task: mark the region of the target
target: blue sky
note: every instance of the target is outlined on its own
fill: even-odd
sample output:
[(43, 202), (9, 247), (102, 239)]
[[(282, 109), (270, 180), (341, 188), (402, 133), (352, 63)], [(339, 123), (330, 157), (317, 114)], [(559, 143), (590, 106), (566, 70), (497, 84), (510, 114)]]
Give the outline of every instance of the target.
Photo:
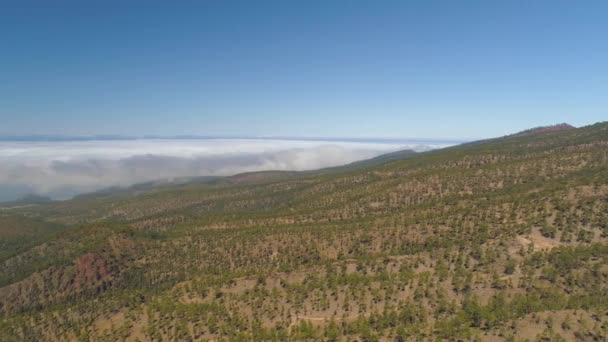
[(56, 134), (71, 135), (91, 134), (162, 135), (199, 134), (207, 135), (450, 138), (470, 139), (501, 135), (535, 126), (562, 122), (583, 125), (608, 119), (608, 1), (187, 1), (177, 2), (97, 1), (5, 1), (0, 4), (0, 135)]

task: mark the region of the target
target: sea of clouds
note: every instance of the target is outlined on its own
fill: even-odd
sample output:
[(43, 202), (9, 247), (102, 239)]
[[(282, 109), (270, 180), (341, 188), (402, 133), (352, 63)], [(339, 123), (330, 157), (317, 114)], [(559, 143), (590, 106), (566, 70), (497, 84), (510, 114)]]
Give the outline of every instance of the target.
[(64, 199), (79, 194), (115, 186), (127, 186), (148, 181), (169, 180), (184, 177), (233, 175), (242, 172), (266, 170), (309, 170), (341, 165), (402, 149), (412, 149), (420, 151), (447, 146), (447, 143), (428, 144), (395, 142), (357, 142), (259, 139), (136, 139), (130, 140), (56, 141), (0, 141), (0, 200), (10, 200), (29, 193), (45, 195), (58, 199)]

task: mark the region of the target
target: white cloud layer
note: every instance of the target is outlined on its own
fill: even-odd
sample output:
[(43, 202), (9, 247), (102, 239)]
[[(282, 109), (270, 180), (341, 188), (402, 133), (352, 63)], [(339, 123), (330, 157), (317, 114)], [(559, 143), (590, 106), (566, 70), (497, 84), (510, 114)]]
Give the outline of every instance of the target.
[(169, 140), (76, 141), (46, 142), (0, 142), (0, 200), (6, 200), (30, 192), (62, 198), (113, 186), (126, 186), (147, 181), (199, 176), (222, 176), (251, 171), (268, 170), (308, 170), (341, 165), (397, 150), (411, 148), (419, 151), (431, 148), (444, 147), (440, 144), (428, 145), (384, 143), (248, 139)]

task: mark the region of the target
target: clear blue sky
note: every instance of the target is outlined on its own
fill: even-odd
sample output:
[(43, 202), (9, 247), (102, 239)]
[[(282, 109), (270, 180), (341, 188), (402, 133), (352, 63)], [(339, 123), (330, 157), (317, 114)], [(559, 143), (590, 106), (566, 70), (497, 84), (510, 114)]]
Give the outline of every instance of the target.
[(3, 1), (0, 6), (0, 134), (130, 134), (177, 134), (474, 138), (500, 135), (539, 125), (563, 122), (582, 125), (608, 119), (608, 1), (174, 1), (25, 1)]

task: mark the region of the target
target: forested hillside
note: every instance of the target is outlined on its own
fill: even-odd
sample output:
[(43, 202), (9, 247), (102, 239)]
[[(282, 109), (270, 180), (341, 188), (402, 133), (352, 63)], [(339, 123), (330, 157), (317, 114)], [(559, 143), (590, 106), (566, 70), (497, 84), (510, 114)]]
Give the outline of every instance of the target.
[(325, 173), (234, 177), (230, 180), (165, 186), (129, 195), (78, 198), (74, 200), (0, 210), (0, 341), (80, 340), (84, 341), (315, 340), (338, 341), (453, 340), (512, 341), (606, 340), (608, 328), (608, 122), (580, 128), (540, 130), (418, 154), (405, 159)]

